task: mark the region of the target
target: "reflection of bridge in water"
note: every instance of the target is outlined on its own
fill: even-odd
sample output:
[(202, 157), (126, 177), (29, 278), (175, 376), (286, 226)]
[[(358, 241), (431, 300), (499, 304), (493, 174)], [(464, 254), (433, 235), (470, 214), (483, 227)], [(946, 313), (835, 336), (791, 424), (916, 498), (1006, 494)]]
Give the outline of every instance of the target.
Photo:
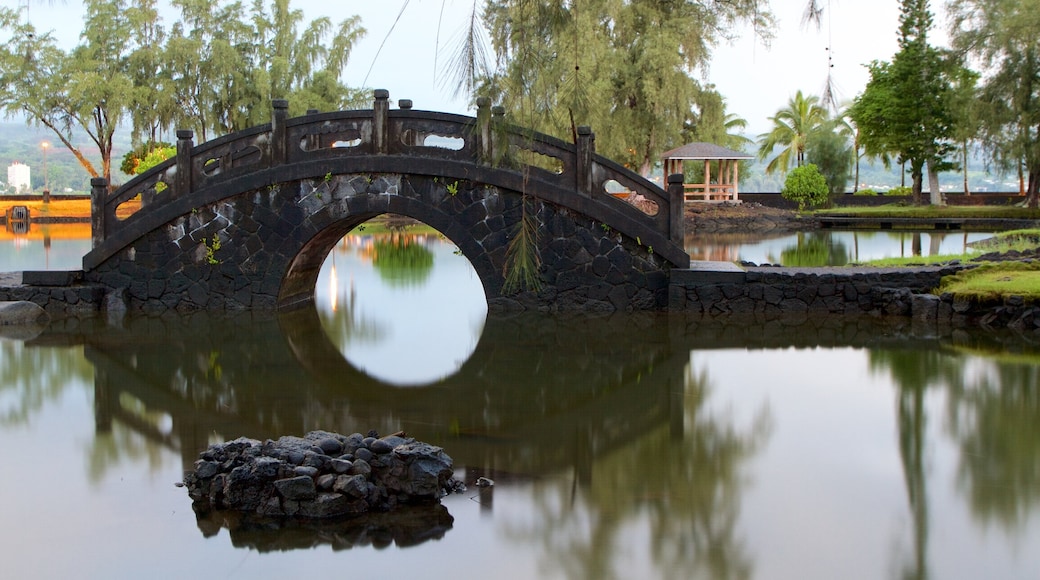
[[(112, 328), (86, 333), (86, 355), (94, 365), (98, 429), (107, 430), (116, 422), (181, 453), (186, 466), (213, 438), (274, 437), (322, 428), (344, 432), (374, 428), (387, 432), (403, 428), (418, 437), (444, 446), (460, 466), (537, 475), (573, 469), (575, 483), (589, 486), (588, 505), (612, 516), (599, 519), (597, 533), (612, 534), (635, 513), (654, 508), (664, 523), (654, 540), (689, 532), (699, 540), (674, 569), (686, 569), (713, 553), (727, 554), (730, 565), (749, 566), (734, 530), (740, 495), (738, 467), (759, 448), (769, 426), (733, 430), (728, 422), (713, 419), (703, 406), (711, 380), (688, 373), (690, 350), (823, 347), (863, 347), (901, 354), (918, 349), (935, 353), (949, 346), (976, 347), (999, 340), (999, 335), (938, 335), (928, 328), (921, 339), (911, 323), (894, 325), (874, 319), (811, 320), (806, 317), (740, 324), (721, 324), (678, 316), (651, 315), (569, 319), (530, 316), (489, 320), (476, 351), (457, 374), (436, 385), (419, 389), (397, 389), (373, 380), (350, 366), (326, 337), (313, 309), (279, 316), (177, 319), (129, 319), (125, 330)], [(928, 380), (900, 387), (900, 444), (915, 523), (918, 556), (927, 542), (927, 505), (919, 500), (924, 483), (919, 461), (924, 414), (907, 403)], [(548, 556), (564, 560), (585, 548), (558, 553), (551, 548), (570, 545), (559, 535), (579, 514), (542, 510), (530, 537), (545, 539)], [(237, 529), (232, 541), (261, 549), (290, 549), (286, 541), (300, 540), (300, 548), (325, 532), (276, 534)], [(158, 429), (135, 409), (168, 414), (171, 430)], [(619, 475), (631, 477), (639, 484), (618, 495), (610, 493)], [(36, 344), (66, 342), (68, 337), (50, 329)], [(199, 520), (204, 533), (214, 533), (220, 522)]]
[[(128, 319), (126, 330), (107, 329), (87, 335), (85, 353), (95, 367), (96, 419), (99, 430), (108, 430), (115, 419), (151, 440), (180, 452), (186, 467), (212, 442), (243, 436), (262, 439), (322, 429), (347, 433), (375, 429), (383, 433), (403, 431), (444, 447), (459, 465), (537, 474), (571, 466), (587, 476), (592, 459), (666, 424), (676, 439), (683, 437), (687, 367), (691, 350), (779, 346), (874, 345), (889, 341), (905, 346), (911, 327), (887, 327), (881, 333), (876, 320), (860, 319), (815, 322), (802, 318), (751, 325), (716, 324), (657, 314), (574, 319), (531, 316), (489, 319), (473, 355), (456, 374), (428, 387), (402, 389), (379, 382), (353, 367), (326, 335), (314, 308), (280, 314)], [(140, 406), (169, 415), (170, 429), (160, 428), (138, 415)]]
[[(527, 318), (489, 320), (473, 355), (456, 374), (430, 387), (401, 389), (379, 382), (351, 366), (326, 336), (315, 309), (304, 309), (280, 315), (178, 318), (135, 318), (128, 320), (129, 332), (105, 331), (87, 336), (86, 356), (95, 366), (96, 419), (99, 430), (107, 430), (117, 420), (159, 444), (179, 451), (187, 468), (211, 442), (243, 436), (264, 439), (322, 429), (347, 433), (374, 429), (384, 434), (401, 430), (444, 447), (459, 465), (539, 473), (570, 466), (587, 475), (591, 459), (669, 422), (681, 437), (683, 384), (690, 353), (665, 332), (631, 333), (631, 318), (574, 320), (574, 324), (597, 328), (574, 341), (565, 321)], [(169, 415), (171, 429), (160, 429), (133, 410), (142, 407)]]

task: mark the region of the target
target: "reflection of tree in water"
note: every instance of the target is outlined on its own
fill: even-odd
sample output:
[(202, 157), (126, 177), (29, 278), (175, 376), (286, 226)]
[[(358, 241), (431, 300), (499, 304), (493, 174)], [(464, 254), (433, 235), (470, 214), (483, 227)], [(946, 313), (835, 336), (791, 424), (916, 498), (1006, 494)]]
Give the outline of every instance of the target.
[[(848, 251), (844, 243), (833, 241), (831, 232), (798, 232), (796, 246), (791, 246), (782, 250), (779, 262), (784, 266), (791, 267), (807, 267), (842, 266), (848, 264)], [(770, 261), (776, 261), (776, 257), (770, 256)]]
[(91, 365), (80, 356), (72, 356), (72, 348), (40, 348), (30, 347), (19, 341), (0, 340), (0, 426), (17, 426), (27, 424), (34, 413), (41, 411), (48, 403), (59, 400), (70, 385), (77, 384), (88, 386), (93, 384), (93, 373)]
[(382, 279), (389, 285), (397, 287), (422, 286), (430, 276), (433, 266), (433, 253), (421, 243), (421, 237), (413, 235), (401, 234), (393, 234), (388, 237), (377, 239), (374, 244), (373, 264)]
[[(974, 352), (992, 351), (994, 357), (952, 356), (933, 351), (891, 351), (871, 353), (874, 368), (889, 367), (900, 389), (899, 415), (900, 443), (918, 535), (918, 548), (923, 550), (927, 532), (927, 513), (924, 495), (923, 441), (924, 433), (923, 391), (931, 386), (943, 386), (947, 392), (947, 413), (950, 432), (959, 446), (958, 485), (967, 494), (973, 512), (981, 522), (996, 522), (1011, 533), (1024, 528), (1040, 501), (1040, 367), (1035, 354), (1023, 354), (1009, 359), (1005, 345), (995, 345)], [(924, 558), (919, 554), (919, 571), (923, 570)], [(908, 577), (924, 577), (925, 573), (917, 573)]]
[(518, 524), (510, 531), (528, 541), (534, 539), (541, 542), (547, 555), (543, 568), (563, 571), (563, 577), (586, 578), (620, 578), (624, 573), (616, 568), (640, 550), (627, 534), (635, 520), (648, 516), (650, 531), (647, 547), (652, 563), (660, 568), (660, 578), (752, 578), (752, 563), (736, 533), (742, 479), (741, 467), (760, 447), (771, 431), (771, 418), (767, 410), (760, 411), (749, 432), (740, 432), (728, 417), (720, 416), (706, 408), (710, 393), (708, 377), (688, 370), (680, 417), (670, 425), (662, 425), (612, 453), (593, 459), (591, 480), (584, 485), (554, 479), (536, 483), (531, 497), (535, 512), (525, 530)]
[(1000, 524), (1010, 533), (1024, 528), (1032, 511), (1040, 505), (1040, 362), (1034, 357), (1034, 362), (1005, 362), (994, 364), (963, 382), (951, 383), (948, 414), (951, 432), (961, 449), (958, 476), (959, 488), (967, 494), (973, 513), (982, 522)]
[(897, 390), (897, 421), (899, 448), (909, 505), (913, 521), (913, 533), (914, 551), (911, 562), (905, 563), (902, 577), (923, 580), (929, 576), (927, 549), (929, 530), (929, 518), (925, 461), (926, 427), (925, 392), (931, 387), (939, 387), (959, 381), (963, 373), (963, 360), (933, 349), (923, 350), (874, 350), (869, 353), (869, 365), (873, 371), (889, 371)]
[(352, 343), (371, 343), (379, 341), (385, 334), (385, 329), (380, 328), (377, 322), (365, 319), (358, 310), (357, 305), (356, 294), (351, 287), (351, 292), (343, 294), (342, 301), (337, 303), (335, 308), (323, 308), (318, 311), (322, 326), (332, 342), (341, 349)]

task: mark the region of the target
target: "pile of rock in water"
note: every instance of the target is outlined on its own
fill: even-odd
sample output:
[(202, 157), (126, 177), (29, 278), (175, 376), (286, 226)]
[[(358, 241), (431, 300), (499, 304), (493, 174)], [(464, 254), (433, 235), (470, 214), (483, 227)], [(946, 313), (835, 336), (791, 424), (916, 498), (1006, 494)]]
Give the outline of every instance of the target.
[(392, 435), (380, 438), (372, 431), (367, 437), (357, 433), (348, 436), (322, 431), (313, 431), (302, 437), (287, 436), (263, 442), (254, 439), (240, 438), (226, 443), (213, 445), (201, 454), (184, 481), (197, 510), (221, 509), (242, 511), (273, 517), (328, 518), (391, 510), (403, 504), (437, 501), (448, 492), (458, 490), (463, 484), (453, 478), (452, 460), (441, 448), (399, 435)]

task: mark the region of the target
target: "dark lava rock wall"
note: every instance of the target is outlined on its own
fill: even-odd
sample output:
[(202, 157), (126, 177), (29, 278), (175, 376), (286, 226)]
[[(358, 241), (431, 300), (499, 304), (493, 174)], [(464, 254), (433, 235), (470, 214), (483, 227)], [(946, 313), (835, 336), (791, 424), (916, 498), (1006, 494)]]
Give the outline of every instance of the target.
[(301, 438), (289, 436), (263, 442), (254, 439), (242, 438), (212, 446), (202, 453), (184, 482), (197, 511), (234, 510), (269, 517), (292, 517), (320, 519), (391, 510), (402, 504), (434, 502), (454, 487), (452, 461), (441, 448), (401, 436), (367, 437), (357, 433), (347, 436), (321, 431), (314, 431)]

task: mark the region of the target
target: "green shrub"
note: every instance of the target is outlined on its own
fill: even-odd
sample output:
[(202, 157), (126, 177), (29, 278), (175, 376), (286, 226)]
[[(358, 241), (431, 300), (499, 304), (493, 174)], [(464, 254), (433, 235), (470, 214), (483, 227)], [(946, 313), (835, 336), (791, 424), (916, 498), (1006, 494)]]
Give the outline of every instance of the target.
[(911, 195), (912, 191), (911, 187), (900, 186), (898, 187), (894, 187), (889, 190), (884, 194), (887, 196), (907, 196)]
[(806, 156), (825, 178), (831, 196), (836, 196), (845, 194), (849, 180), (851, 165), (849, 161), (852, 153), (847, 139), (832, 130), (824, 128), (810, 133), (807, 139), (806, 150)]
[(877, 196), (878, 192), (871, 188), (864, 188), (866, 189), (861, 189), (857, 191), (854, 195), (863, 196)]
[(783, 198), (796, 202), (800, 211), (804, 210), (806, 206), (815, 206), (825, 203), (828, 199), (829, 188), (826, 180), (815, 164), (809, 164), (793, 169), (787, 176), (781, 194)]
[[(170, 143), (162, 142), (147, 142), (136, 147), (132, 150), (124, 155), (121, 167), (122, 172), (128, 175), (137, 175), (144, 172), (172, 156), (176, 154), (176, 147)], [(145, 164), (146, 159), (150, 157), (153, 158), (147, 161), (151, 164)], [(162, 153), (155, 153), (158, 151), (162, 151)]]

